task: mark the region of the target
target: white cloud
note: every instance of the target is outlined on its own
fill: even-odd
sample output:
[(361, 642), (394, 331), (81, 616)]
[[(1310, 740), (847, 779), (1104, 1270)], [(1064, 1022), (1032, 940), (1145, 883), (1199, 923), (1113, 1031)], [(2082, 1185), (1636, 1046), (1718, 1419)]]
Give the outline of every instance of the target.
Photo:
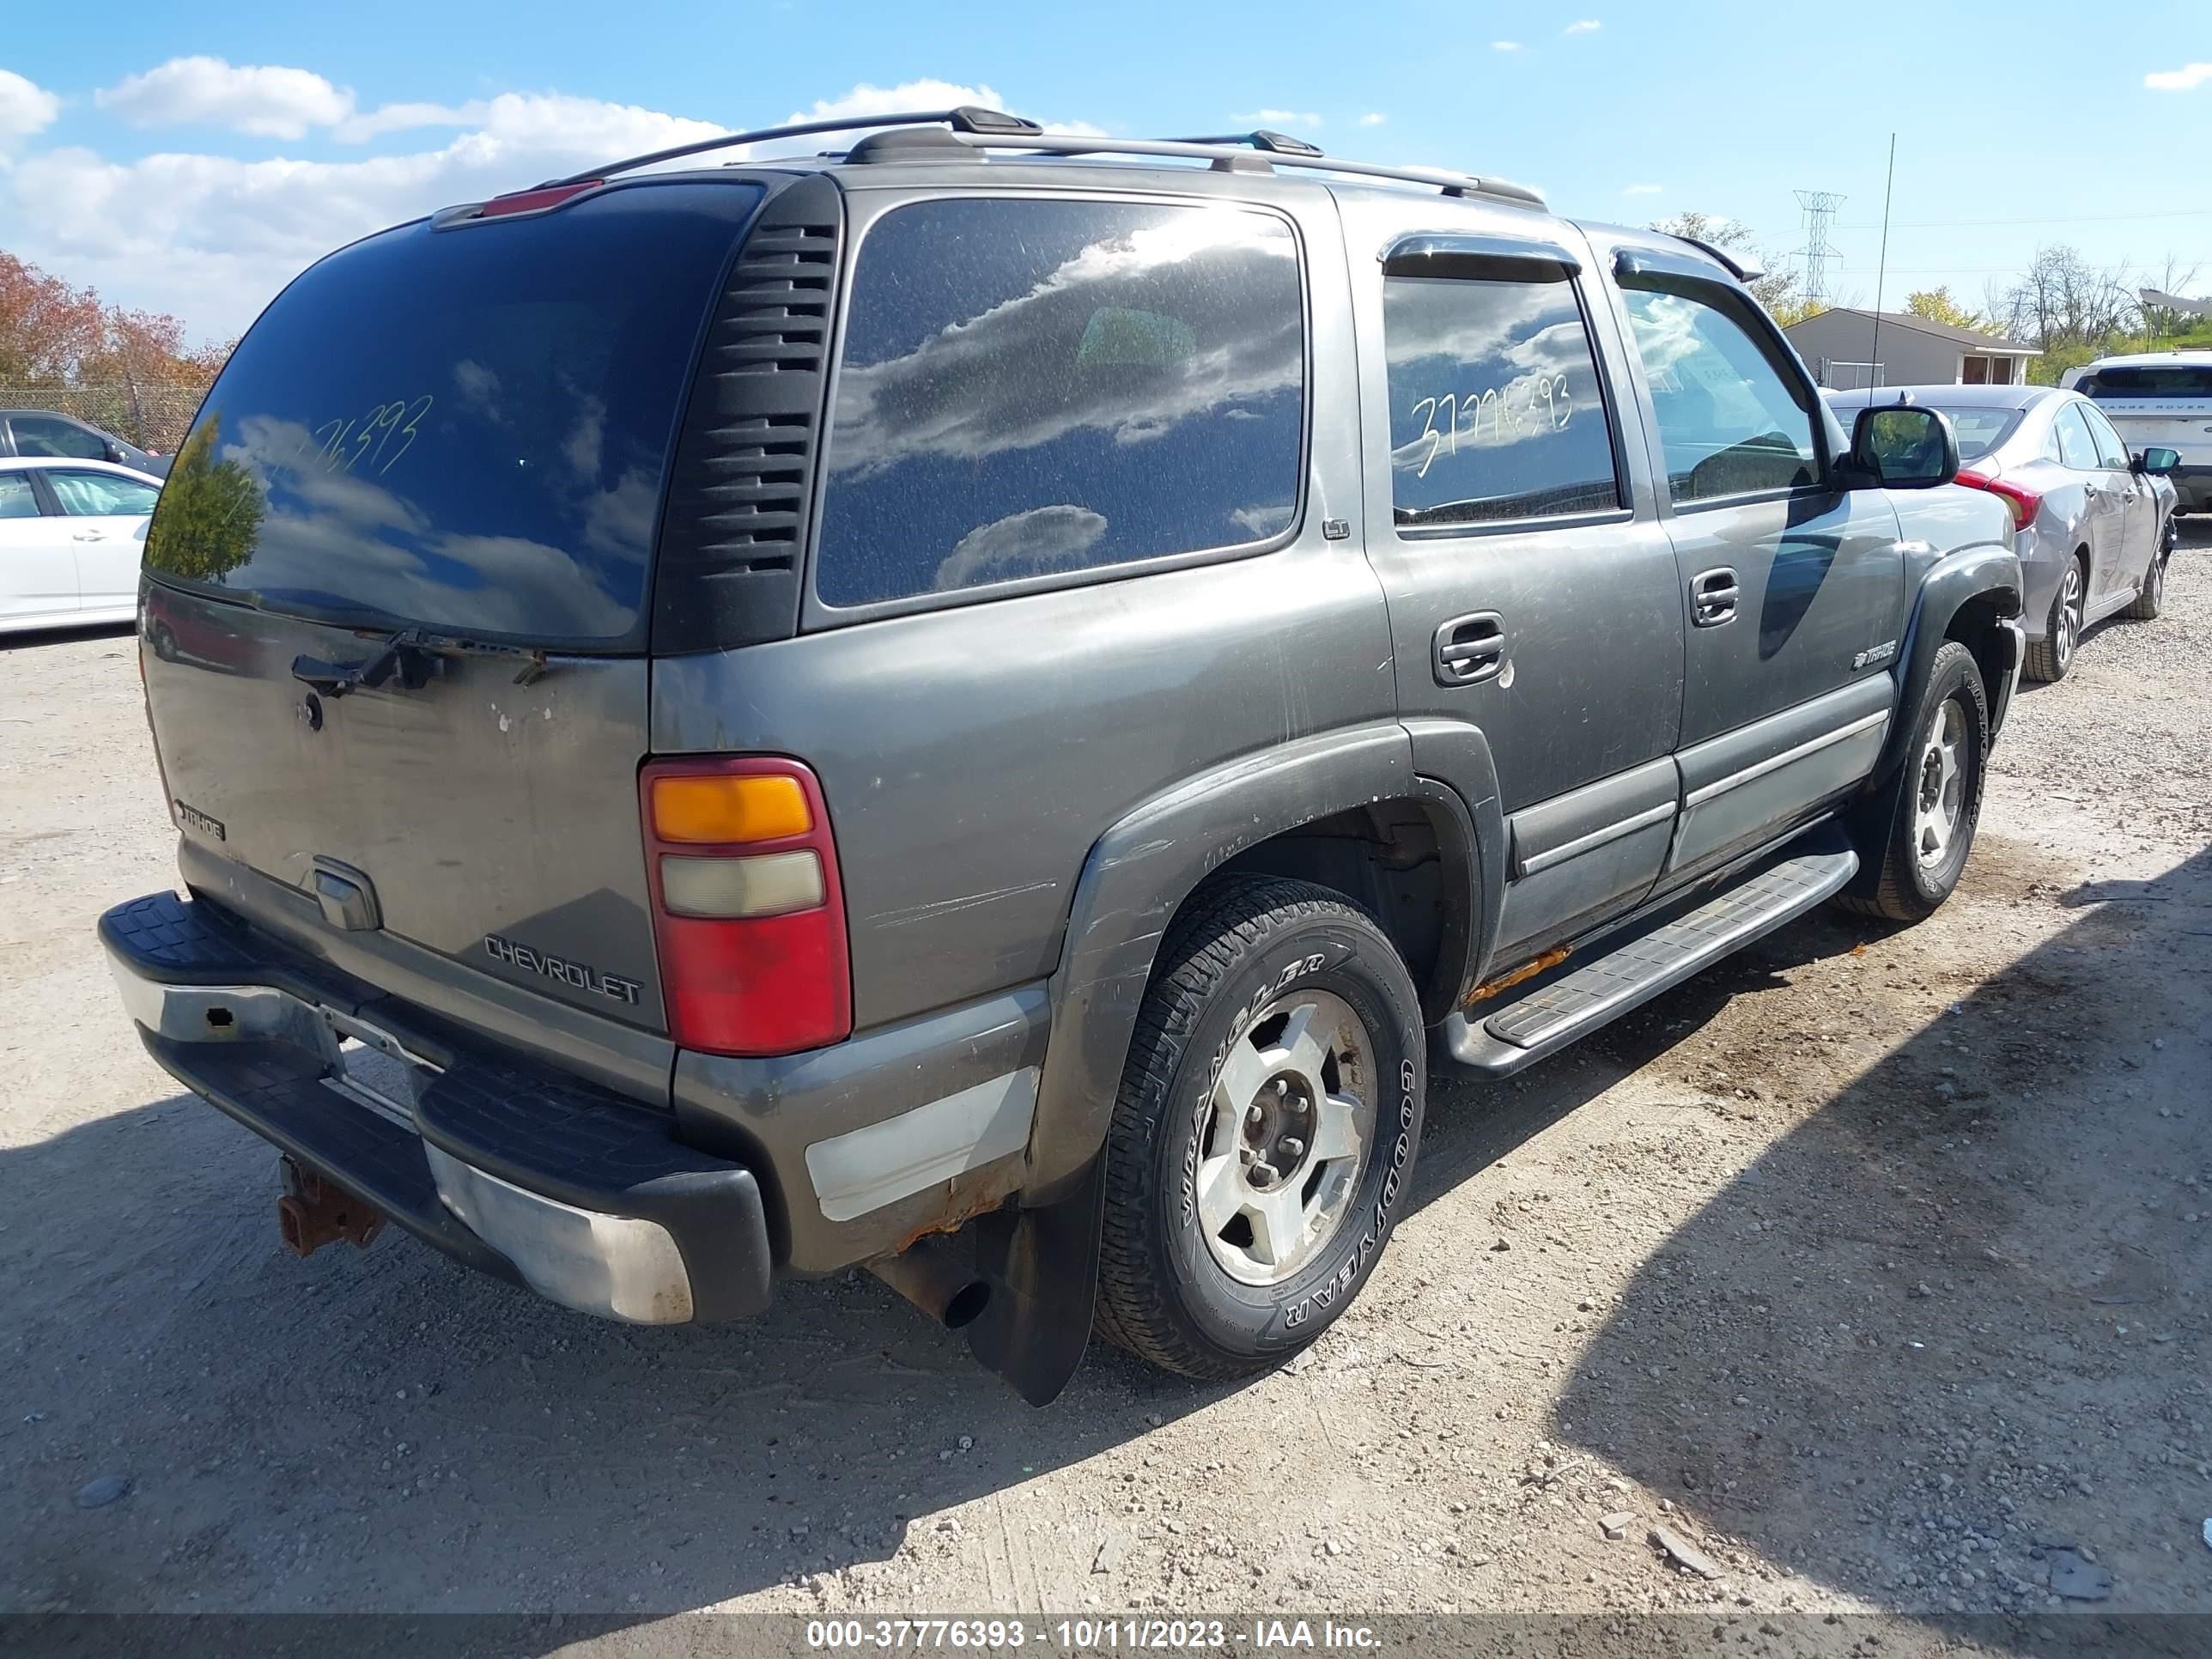
[(1523, 49), (1520, 42), (1510, 40), (1493, 40), (1491, 44), (1492, 51), (1509, 53), (1519, 52)]
[(2153, 72), (2144, 76), (2144, 84), (2148, 88), (2164, 91), (2189, 91), (2212, 80), (2212, 63), (2192, 62), (2176, 70)]
[[(1010, 110), (1000, 94), (987, 84), (973, 86), (924, 78), (884, 89), (863, 82), (837, 99), (817, 100), (810, 109), (795, 112), (787, 118), (787, 125), (844, 117), (867, 116), (972, 106), (1024, 116), (1028, 112)], [(1104, 130), (1084, 121), (1058, 121), (1035, 117), (1048, 133), (1093, 137), (1106, 137)]]
[[(616, 158), (669, 147), (726, 131), (726, 125), (571, 94), (509, 93), (458, 108), (410, 103), (344, 118), (330, 129), (340, 139), (449, 124), (461, 128), (441, 143), (403, 153), (328, 161), (168, 152), (117, 162), (84, 148), (58, 149), (21, 157), (0, 176), (0, 222), (10, 225), (9, 252), (120, 303), (175, 313), (196, 338), (238, 333), (288, 279), (324, 253), (358, 237), (451, 204), (477, 200)], [(871, 100), (887, 111), (999, 102), (990, 89), (938, 82), (861, 88), (816, 106), (832, 112), (855, 112)], [(13, 90), (0, 81), (0, 112)]]
[(61, 105), (58, 97), (18, 74), (0, 68), (0, 156), (4, 156), (14, 142), (36, 134), (56, 119)]
[(1255, 122), (1266, 128), (1273, 129), (1298, 126), (1312, 129), (1319, 128), (1322, 124), (1322, 118), (1316, 112), (1277, 108), (1262, 108), (1252, 112), (1233, 118), (1238, 120)]
[(1571, 35), (1589, 33), (1599, 31), (1602, 26), (1599, 20), (1583, 19), (1571, 22), (1563, 31), (1564, 34)]
[(1660, 184), (1649, 183), (1635, 183), (1626, 186), (1622, 193), (1628, 196), (1650, 196), (1662, 194), (1665, 187)]
[(215, 125), (262, 137), (298, 140), (313, 128), (332, 126), (353, 115), (354, 96), (313, 71), (290, 67), (232, 64), (211, 55), (174, 58), (94, 94), (95, 103), (137, 126)]
[(1367, 112), (1359, 117), (1358, 125), (1363, 127), (1374, 127), (1385, 124), (1389, 118), (1386, 114), (1380, 112)]

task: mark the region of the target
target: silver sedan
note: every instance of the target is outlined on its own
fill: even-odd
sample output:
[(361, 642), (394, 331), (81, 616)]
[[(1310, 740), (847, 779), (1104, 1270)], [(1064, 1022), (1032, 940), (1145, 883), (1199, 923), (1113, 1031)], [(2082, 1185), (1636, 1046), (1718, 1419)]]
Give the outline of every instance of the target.
[(2116, 612), (2146, 620), (2160, 613), (2166, 561), (2175, 543), (2175, 489), (2163, 473), (2175, 463), (2171, 450), (2130, 455), (2112, 423), (2092, 401), (2072, 392), (2051, 387), (1964, 385), (1908, 386), (1828, 392), (1826, 398), (1848, 431), (1861, 407), (1905, 398), (1947, 414), (1957, 434), (1961, 461), (1960, 480), (2003, 497), (2012, 512), (2026, 585), (2024, 623), (2030, 644), (2025, 670), (2034, 679), (2053, 682), (2069, 671), (2084, 629)]

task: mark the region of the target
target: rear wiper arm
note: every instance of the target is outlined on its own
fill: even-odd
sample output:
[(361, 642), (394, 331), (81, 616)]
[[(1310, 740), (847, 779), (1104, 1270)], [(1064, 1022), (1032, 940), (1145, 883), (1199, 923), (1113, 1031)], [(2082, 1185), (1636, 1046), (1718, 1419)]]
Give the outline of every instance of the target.
[(385, 641), (374, 655), (361, 662), (340, 665), (302, 653), (292, 664), (293, 677), (328, 697), (340, 697), (363, 687), (373, 690), (381, 687), (398, 672), (404, 689), (417, 689), (428, 681), (408, 655), (422, 644), (417, 630), (411, 628), (399, 630)]
[(402, 689), (418, 690), (429, 680), (423, 658), (440, 650), (520, 657), (525, 660), (513, 684), (521, 687), (532, 684), (548, 671), (547, 653), (540, 648), (439, 635), (412, 626), (393, 634), (374, 656), (358, 664), (337, 665), (302, 653), (292, 664), (293, 677), (327, 696), (341, 696), (358, 688), (379, 689), (398, 673)]

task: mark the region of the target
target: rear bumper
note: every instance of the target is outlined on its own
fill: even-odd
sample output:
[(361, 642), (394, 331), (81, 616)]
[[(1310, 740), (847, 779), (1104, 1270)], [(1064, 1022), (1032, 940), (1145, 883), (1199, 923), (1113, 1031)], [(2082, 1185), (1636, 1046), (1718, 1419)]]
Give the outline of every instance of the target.
[(2179, 466), (2167, 475), (2177, 492), (2177, 511), (2202, 512), (2212, 509), (2212, 465), (2192, 465)]
[[(450, 1255), (582, 1311), (637, 1324), (727, 1319), (763, 1312), (771, 1299), (773, 1252), (763, 1194), (751, 1170), (678, 1143), (672, 1116), (515, 1057), (458, 1044), (414, 1011), (211, 915), (207, 906), (161, 893), (116, 907), (98, 927), (125, 1003), (150, 1054), (171, 1075), (257, 1133)], [(397, 1099), (347, 1079), (339, 1050), (346, 1036), (384, 1053), (410, 1081), (411, 1099)]]

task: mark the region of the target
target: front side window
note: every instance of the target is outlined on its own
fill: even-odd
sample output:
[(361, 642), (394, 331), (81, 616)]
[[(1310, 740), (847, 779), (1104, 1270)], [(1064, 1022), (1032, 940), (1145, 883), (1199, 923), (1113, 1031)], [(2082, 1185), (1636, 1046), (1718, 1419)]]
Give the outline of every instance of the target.
[(1745, 322), (1712, 301), (1684, 289), (1638, 286), (1623, 290), (1633, 336), (1649, 386), (1673, 499), (1677, 505), (1812, 485), (1820, 476), (1809, 392), (1795, 385), (1765, 352)]
[(831, 423), (814, 587), (823, 604), (849, 607), (1269, 542), (1294, 524), (1303, 460), (1304, 321), (1297, 243), (1280, 218), (1240, 209), (1112, 202), (992, 198), (924, 202), (890, 211), (867, 233), (857, 262)]
[(1494, 265), (1486, 276), (1385, 276), (1384, 341), (1389, 399), (1394, 515), (1401, 526), (1522, 520), (1615, 509), (1621, 504), (1613, 441), (1589, 334), (1571, 282), (1559, 267)]
[(11, 418), (10, 425), (19, 455), (75, 459), (106, 459), (106, 444), (96, 434), (67, 421), (50, 417), (18, 416)]
[(2094, 442), (2078, 404), (2069, 404), (2059, 412), (2054, 424), (2062, 464), (2069, 468), (2081, 471), (2098, 470), (2100, 465)]
[(99, 473), (56, 470), (46, 474), (64, 513), (73, 516), (143, 516), (152, 514), (159, 492), (155, 488), (131, 479)]
[(2124, 471), (2129, 468), (2129, 457), (2125, 445), (2106, 416), (2093, 405), (2075, 405), (2089, 430), (2101, 465), (2106, 468)]

